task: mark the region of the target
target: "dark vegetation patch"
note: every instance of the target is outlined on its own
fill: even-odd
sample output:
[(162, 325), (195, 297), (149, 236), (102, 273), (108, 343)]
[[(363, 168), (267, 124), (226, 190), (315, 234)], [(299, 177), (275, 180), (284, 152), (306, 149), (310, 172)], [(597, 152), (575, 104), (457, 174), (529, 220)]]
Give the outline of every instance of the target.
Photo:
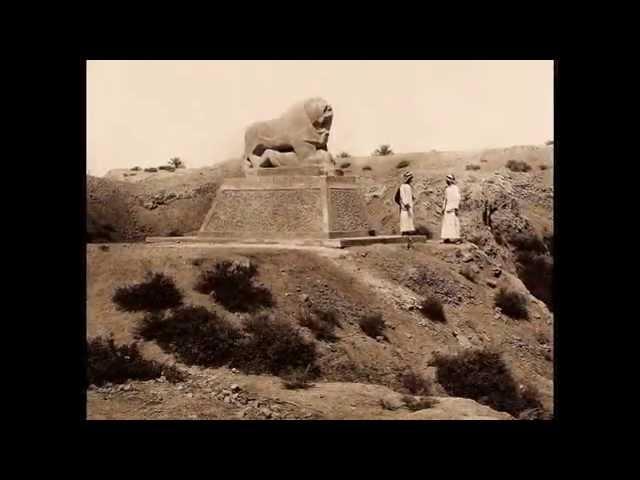
[(481, 168), (481, 166), (476, 164), (468, 164), (465, 166), (465, 170), (469, 171), (473, 171), (480, 170)]
[(415, 397), (411, 395), (403, 395), (402, 400), (407, 409), (411, 411), (416, 411), (431, 408), (438, 403), (435, 399), (424, 397)]
[(439, 384), (446, 390), (449, 395), (470, 398), (499, 411), (505, 411), (515, 416), (535, 410), (539, 412), (543, 410), (539, 394), (536, 389), (530, 386), (520, 387), (499, 352), (488, 349), (482, 350), (466, 350), (456, 355), (447, 355), (436, 353), (430, 364), (437, 368), (436, 378)]
[(144, 359), (135, 343), (127, 345), (116, 345), (112, 337), (102, 337), (98, 336), (87, 341), (88, 379), (88, 385), (102, 386), (107, 383), (119, 384), (131, 380), (146, 380), (158, 378), (162, 375), (163, 366), (157, 362)]
[(148, 167), (150, 168), (146, 168), (145, 167), (144, 172), (157, 172), (158, 170), (157, 168), (153, 167)]
[(213, 269), (201, 272), (194, 289), (201, 293), (210, 295), (227, 309), (232, 312), (254, 312), (260, 309), (272, 307), (275, 303), (269, 289), (257, 283), (255, 279), (257, 272), (257, 266), (251, 262), (244, 262), (223, 260), (215, 264)]
[(365, 334), (374, 339), (379, 336), (384, 336), (385, 325), (385, 321), (380, 313), (376, 313), (374, 314), (368, 314), (361, 317), (358, 321), (358, 323), (361, 329)]
[(496, 294), (494, 300), (494, 304), (501, 309), (501, 311), (510, 317), (516, 319), (528, 319), (528, 304), (526, 296), (524, 294), (505, 288), (501, 288)]
[(517, 160), (511, 159), (506, 163), (506, 167), (510, 170), (514, 172), (527, 172), (531, 170), (531, 166), (525, 161), (521, 160)]
[(345, 169), (349, 168), (351, 165), (351, 163), (349, 162), (345, 162), (341, 164), (340, 163), (340, 168)]
[(400, 374), (398, 379), (404, 392), (414, 395), (431, 395), (432, 391), (432, 382), (427, 378), (410, 369)]
[(404, 161), (400, 161), (396, 166), (397, 169), (400, 169), (408, 167), (410, 164), (410, 162), (406, 160), (402, 160)]
[(265, 314), (257, 314), (244, 321), (244, 329), (247, 335), (243, 340), (240, 348), (230, 364), (246, 373), (260, 374), (265, 373), (277, 375), (297, 369), (308, 369), (307, 374), (315, 376), (318, 372), (315, 364), (317, 355), (315, 343), (307, 341), (296, 328), (287, 322)]
[(365, 171), (371, 171), (372, 169), (372, 167), (370, 166), (366, 166), (362, 167), (362, 170)]
[(440, 299), (435, 296), (431, 295), (424, 299), (420, 304), (419, 309), (422, 315), (428, 318), (433, 321), (437, 322), (446, 323), (446, 317), (443, 305)]
[(185, 306), (172, 311), (167, 316), (157, 312), (148, 314), (143, 318), (137, 327), (136, 334), (148, 341), (154, 340), (163, 350), (175, 354), (183, 363), (208, 367), (218, 367), (229, 361), (236, 352), (242, 338), (242, 332), (227, 320), (201, 306)]
[(517, 254), (516, 261), (516, 268), (518, 276), (525, 285), (532, 295), (544, 302), (551, 312), (553, 310), (553, 300), (552, 296), (553, 284), (553, 271), (554, 265), (553, 258), (549, 256), (526, 251)]
[(148, 273), (146, 280), (140, 283), (117, 288), (111, 300), (122, 310), (130, 312), (137, 311), (157, 311), (169, 308), (173, 308), (182, 304), (183, 296), (182, 292), (178, 290), (172, 278), (167, 276), (162, 273)]

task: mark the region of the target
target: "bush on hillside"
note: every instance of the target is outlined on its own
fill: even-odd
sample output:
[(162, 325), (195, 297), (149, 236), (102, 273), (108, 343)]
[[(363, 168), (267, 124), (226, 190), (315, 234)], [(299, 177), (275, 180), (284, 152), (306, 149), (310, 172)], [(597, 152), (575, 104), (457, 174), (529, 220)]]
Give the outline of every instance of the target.
[(509, 244), (515, 247), (519, 251), (526, 251), (538, 253), (547, 253), (547, 248), (542, 238), (535, 234), (529, 233), (515, 233), (510, 235), (508, 240)]
[(315, 364), (317, 354), (315, 343), (307, 341), (296, 328), (287, 322), (264, 314), (257, 314), (245, 320), (244, 329), (247, 336), (242, 343), (242, 347), (234, 357), (231, 365), (246, 373), (258, 374), (267, 373), (275, 375), (286, 374), (296, 369), (308, 369), (307, 374), (315, 376), (317, 372), (317, 368)]
[(412, 411), (416, 411), (431, 408), (438, 403), (435, 399), (422, 397), (416, 397), (409, 395), (405, 395), (402, 397), (402, 401), (408, 410)]
[(550, 145), (554, 145), (554, 140), (549, 140), (545, 142), (545, 145), (550, 146)]
[(150, 168), (146, 168), (145, 167), (144, 172), (157, 172), (158, 170), (157, 168), (153, 167), (148, 167)]
[(396, 166), (397, 169), (400, 169), (408, 167), (410, 164), (410, 162), (406, 160), (402, 160), (404, 161), (400, 161)]
[(367, 166), (362, 167), (362, 170), (365, 171), (372, 171), (372, 167), (367, 165)]
[(432, 395), (432, 382), (427, 378), (410, 369), (400, 375), (399, 376), (399, 380), (402, 387), (405, 392), (415, 395)]
[(183, 296), (182, 292), (178, 290), (172, 278), (169, 277), (162, 273), (154, 273), (148, 272), (145, 281), (140, 283), (117, 288), (111, 300), (122, 310), (130, 312), (137, 311), (157, 311), (176, 307), (182, 304)]
[(274, 303), (272, 295), (269, 289), (256, 283), (254, 278), (257, 274), (257, 266), (251, 262), (244, 262), (223, 260), (215, 264), (213, 269), (201, 272), (195, 286), (195, 290), (201, 293), (211, 295), (230, 312), (253, 312), (263, 308), (272, 307)]
[(488, 161), (487, 159), (483, 158), (479, 160), (481, 161), (479, 162), (483, 163), (487, 163)]
[(468, 170), (473, 170), (473, 171), (482, 169), (481, 168), (481, 166), (476, 164), (468, 164), (465, 166), (465, 170), (470, 171)]
[(312, 331), (317, 340), (322, 340), (333, 341), (337, 340), (335, 333), (335, 329), (339, 324), (336, 313), (333, 309), (312, 308), (310, 309), (304, 306), (300, 308), (298, 315), (298, 323)]
[(539, 167), (540, 170), (546, 170), (550, 167), (548, 165), (544, 164), (540, 164)]
[(186, 168), (186, 166), (184, 162), (178, 157), (174, 157), (169, 160), (169, 165), (170, 165), (175, 169), (182, 168)]
[(419, 309), (422, 315), (430, 319), (430, 320), (443, 323), (446, 322), (446, 317), (443, 305), (439, 298), (433, 296), (429, 296), (423, 300), (420, 304)]
[(135, 166), (130, 169), (132, 171), (139, 171), (142, 169), (138, 166)]
[(358, 321), (358, 323), (361, 329), (365, 334), (374, 339), (379, 336), (384, 336), (384, 331), (386, 327), (385, 322), (381, 314), (378, 313), (374, 314), (368, 314), (361, 317)]
[(430, 364), (437, 368), (436, 377), (439, 384), (452, 396), (470, 398), (499, 411), (505, 411), (515, 416), (532, 409), (542, 410), (538, 392), (532, 387), (520, 388), (499, 352), (489, 349), (482, 350), (466, 350), (456, 355), (435, 354)]
[(516, 260), (516, 268), (518, 276), (530, 292), (537, 298), (544, 302), (551, 311), (553, 311), (552, 291), (553, 283), (553, 258), (548, 255), (543, 255), (528, 251), (518, 253)]
[(135, 343), (124, 345), (116, 346), (112, 336), (106, 338), (98, 336), (87, 341), (88, 377), (88, 384), (101, 386), (108, 382), (116, 384), (124, 383), (128, 380), (146, 380), (161, 377), (163, 368), (162, 364), (144, 359)]
[(175, 171), (175, 167), (168, 165), (162, 165), (158, 167), (158, 170), (169, 171), (169, 172), (173, 172)]
[(496, 294), (494, 300), (495, 306), (499, 307), (503, 313), (514, 319), (528, 319), (528, 314), (527, 299), (525, 295), (515, 291), (504, 288), (501, 288)]
[(348, 169), (351, 165), (351, 163), (349, 162), (345, 162), (341, 164), (340, 163), (340, 168), (343, 169)]
[(348, 153), (344, 151), (338, 154), (338, 158), (351, 158), (351, 155)]
[(393, 154), (393, 150), (391, 149), (390, 145), (386, 144), (383, 144), (375, 150), (374, 149), (373, 155), (376, 156), (382, 156), (391, 155)]
[(514, 172), (527, 172), (531, 170), (531, 166), (526, 162), (521, 160), (516, 160), (512, 159), (507, 162), (506, 167), (510, 170)]
[(183, 362), (190, 365), (198, 365), (206, 367), (215, 367), (223, 365), (230, 360), (239, 347), (242, 336), (241, 331), (225, 319), (201, 306), (185, 306), (175, 310), (165, 317), (158, 313), (147, 314), (139, 323), (136, 328), (136, 334), (148, 341), (154, 340), (164, 350), (174, 354)]

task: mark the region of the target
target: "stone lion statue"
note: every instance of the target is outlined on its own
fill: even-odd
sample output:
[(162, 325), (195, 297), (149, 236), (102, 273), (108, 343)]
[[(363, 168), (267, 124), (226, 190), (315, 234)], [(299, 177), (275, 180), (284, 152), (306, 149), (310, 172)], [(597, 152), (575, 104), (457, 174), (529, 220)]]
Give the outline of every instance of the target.
[(279, 117), (271, 120), (253, 123), (245, 130), (245, 141), (244, 160), (246, 168), (272, 167), (313, 163), (322, 163), (330, 161), (331, 157), (327, 150), (327, 144), (333, 117), (333, 110), (326, 100), (316, 97), (308, 99), (293, 106)]

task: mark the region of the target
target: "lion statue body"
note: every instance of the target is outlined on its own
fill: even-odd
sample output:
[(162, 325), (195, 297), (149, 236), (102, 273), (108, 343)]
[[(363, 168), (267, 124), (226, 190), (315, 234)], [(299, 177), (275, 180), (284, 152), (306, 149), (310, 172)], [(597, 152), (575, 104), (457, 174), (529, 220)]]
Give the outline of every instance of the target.
[(333, 117), (333, 109), (323, 98), (315, 97), (296, 104), (279, 117), (271, 120), (253, 123), (245, 130), (245, 145), (244, 156), (245, 168), (253, 168), (287, 166), (291, 165), (323, 163), (330, 161), (331, 157), (327, 150), (327, 145)]

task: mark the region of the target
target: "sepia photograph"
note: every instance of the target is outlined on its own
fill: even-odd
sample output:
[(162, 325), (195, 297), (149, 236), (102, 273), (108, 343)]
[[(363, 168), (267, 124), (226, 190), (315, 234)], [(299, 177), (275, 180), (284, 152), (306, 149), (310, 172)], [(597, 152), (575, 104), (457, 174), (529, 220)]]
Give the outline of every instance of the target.
[(554, 420), (554, 89), (557, 61), (537, 60), (86, 60), (86, 420), (285, 421), (353, 420), (546, 421)]

